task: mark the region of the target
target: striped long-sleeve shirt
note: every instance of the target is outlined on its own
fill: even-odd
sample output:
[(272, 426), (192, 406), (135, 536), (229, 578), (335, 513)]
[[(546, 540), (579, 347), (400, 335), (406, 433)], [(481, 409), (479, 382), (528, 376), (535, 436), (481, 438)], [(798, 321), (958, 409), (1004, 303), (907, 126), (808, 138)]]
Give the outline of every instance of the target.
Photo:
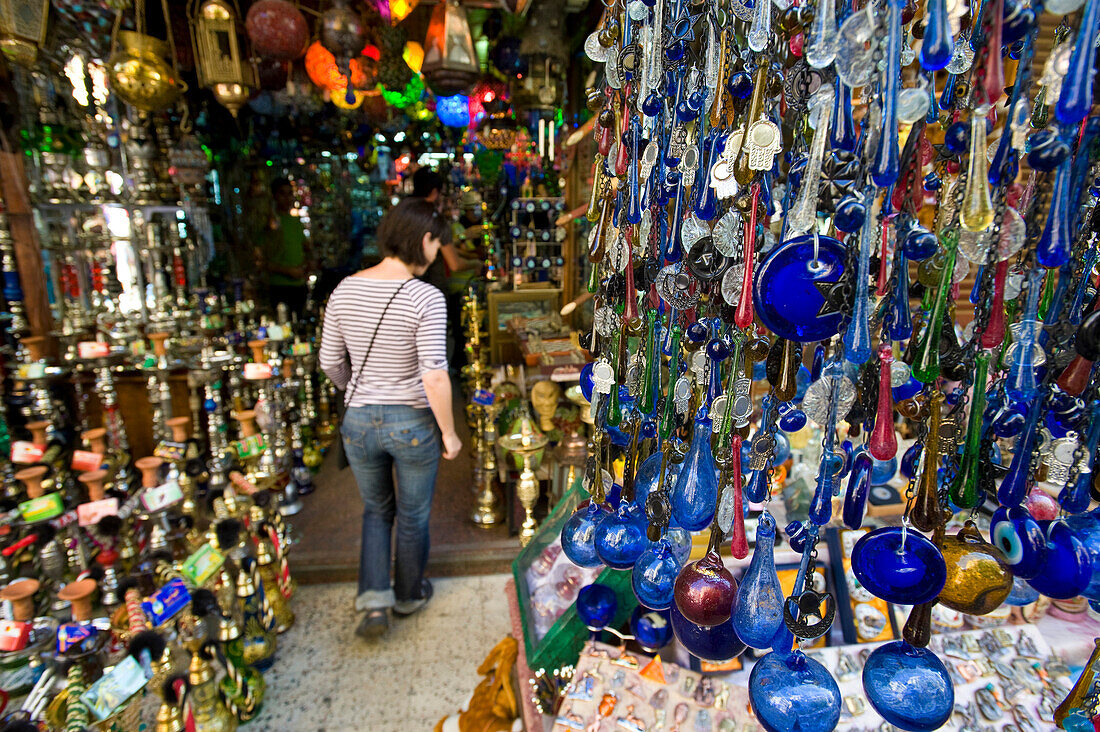
[[(374, 279), (358, 276), (348, 276), (335, 288), (326, 306), (319, 357), (320, 367), (336, 385), (352, 396), (346, 406), (399, 404), (422, 408), (429, 407), (421, 376), (428, 371), (447, 368), (446, 347), (447, 316), (444, 296), (436, 287), (418, 280), (409, 280), (396, 296), (380, 325), (379, 320), (387, 303), (401, 285), (403, 281)], [(378, 331), (369, 355), (366, 350), (377, 327)]]

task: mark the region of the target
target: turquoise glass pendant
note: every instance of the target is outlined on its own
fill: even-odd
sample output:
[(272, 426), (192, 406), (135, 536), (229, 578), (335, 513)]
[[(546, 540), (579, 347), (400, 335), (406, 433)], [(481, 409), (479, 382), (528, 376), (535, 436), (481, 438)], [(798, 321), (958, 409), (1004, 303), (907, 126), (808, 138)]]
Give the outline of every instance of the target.
[(888, 722), (898, 728), (915, 732), (940, 729), (947, 721), (954, 709), (954, 689), (946, 667), (935, 654), (923, 648), (914, 647), (905, 641), (893, 641), (875, 649), (868, 657), (862, 672), (864, 690), (868, 700), (877, 712)]
[(836, 729), (840, 718), (841, 695), (837, 683), (821, 663), (805, 656), (802, 652), (784, 653), (774, 651), (767, 654), (754, 665), (749, 678), (749, 693), (752, 709), (761, 725), (770, 732), (826, 732)]
[(750, 565), (741, 580), (733, 615), (733, 624), (738, 635), (747, 646), (758, 649), (770, 648), (778, 631), (784, 627), (783, 618), (784, 595), (774, 563), (774, 548), (776, 524), (771, 515), (765, 511), (759, 518), (756, 537), (756, 545)]

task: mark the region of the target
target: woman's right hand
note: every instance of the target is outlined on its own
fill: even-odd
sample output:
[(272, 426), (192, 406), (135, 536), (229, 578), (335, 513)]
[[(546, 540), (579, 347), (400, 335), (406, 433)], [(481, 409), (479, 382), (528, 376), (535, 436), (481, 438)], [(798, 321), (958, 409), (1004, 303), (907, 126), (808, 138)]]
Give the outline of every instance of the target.
[(443, 450), (442, 455), (444, 459), (451, 460), (455, 459), (461, 451), (462, 443), (456, 432), (452, 431), (442, 435), (443, 445)]

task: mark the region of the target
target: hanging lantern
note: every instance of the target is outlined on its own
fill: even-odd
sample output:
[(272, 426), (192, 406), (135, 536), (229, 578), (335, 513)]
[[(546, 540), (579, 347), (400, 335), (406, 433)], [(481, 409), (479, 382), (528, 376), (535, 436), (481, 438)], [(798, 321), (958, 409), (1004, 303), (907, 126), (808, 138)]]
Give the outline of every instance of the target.
[(210, 88), (219, 102), (228, 109), (234, 117), (249, 98), (254, 81), (251, 67), (242, 57), (237, 30), (237, 14), (234, 7), (226, 0), (202, 0), (192, 22), (192, 35), (196, 51), (198, 77), (200, 85)]
[(468, 96), (459, 94), (448, 97), (438, 97), (436, 101), (436, 114), (440, 121), (446, 126), (462, 128), (468, 126), (470, 119), (470, 105)]
[[(310, 80), (319, 87), (334, 93), (347, 88), (349, 84), (349, 78), (337, 65), (336, 59), (319, 41), (315, 41), (306, 52), (305, 67)], [(373, 60), (370, 56), (371, 48), (377, 53), (373, 46), (368, 46), (360, 57), (352, 59), (348, 64), (351, 87), (357, 90), (364, 90), (374, 85), (377, 72), (372, 72)]]
[(488, 113), (479, 125), (477, 131), (477, 138), (487, 149), (500, 151), (511, 149), (516, 142), (520, 130), (520, 126), (511, 109), (499, 99), (484, 105)]
[(424, 51), (423, 47), (420, 43), (413, 41), (408, 41), (403, 49), (402, 58), (414, 73), (420, 73), (424, 57)]
[(108, 74), (111, 90), (126, 103), (143, 112), (153, 112), (164, 108), (175, 102), (187, 87), (174, 69), (166, 60), (169, 48), (166, 42), (142, 33), (130, 31), (118, 31), (117, 49), (108, 61)]
[(480, 71), (465, 10), (456, 0), (447, 0), (436, 5), (433, 10), (424, 44), (425, 51), (422, 71), (431, 90), (439, 96), (450, 96), (465, 90), (477, 80)]
[(347, 61), (358, 55), (366, 42), (366, 27), (360, 15), (350, 8), (347, 0), (334, 0), (334, 5), (321, 15), (319, 38), (322, 45), (339, 60)]
[(288, 61), (299, 58), (304, 54), (309, 42), (310, 32), (308, 24), (302, 12), (288, 0), (257, 0), (249, 7), (245, 21), (245, 28), (254, 52), (264, 58), (282, 61)]
[(34, 65), (39, 47), (45, 42), (47, 24), (48, 0), (0, 0), (0, 50), (12, 62), (25, 67), (30, 67)]
[(404, 109), (410, 106), (420, 99), (424, 89), (424, 85), (419, 76), (413, 76), (403, 90), (394, 91), (382, 90), (382, 96), (386, 103), (399, 109)]
[(355, 90), (338, 90), (330, 92), (330, 101), (337, 107), (341, 109), (350, 110), (357, 109), (363, 102), (367, 95), (363, 92)]

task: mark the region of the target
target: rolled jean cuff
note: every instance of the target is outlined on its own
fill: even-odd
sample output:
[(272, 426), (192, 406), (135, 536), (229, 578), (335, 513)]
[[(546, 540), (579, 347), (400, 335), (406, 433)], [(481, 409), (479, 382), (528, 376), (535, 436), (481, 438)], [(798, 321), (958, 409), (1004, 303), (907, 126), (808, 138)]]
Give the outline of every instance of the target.
[(395, 606), (395, 596), (392, 589), (385, 590), (367, 590), (360, 593), (357, 597), (355, 603), (355, 609), (360, 612), (368, 611), (378, 609), (386, 609)]

